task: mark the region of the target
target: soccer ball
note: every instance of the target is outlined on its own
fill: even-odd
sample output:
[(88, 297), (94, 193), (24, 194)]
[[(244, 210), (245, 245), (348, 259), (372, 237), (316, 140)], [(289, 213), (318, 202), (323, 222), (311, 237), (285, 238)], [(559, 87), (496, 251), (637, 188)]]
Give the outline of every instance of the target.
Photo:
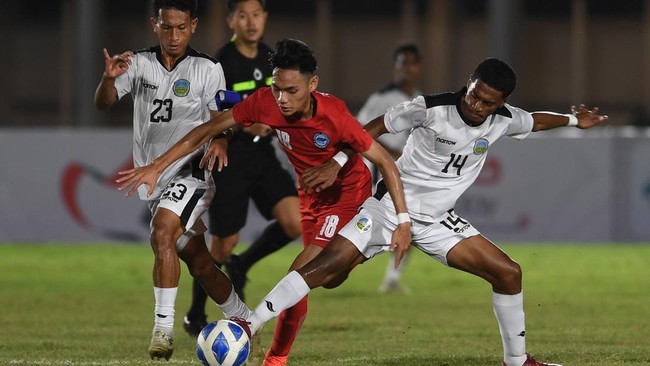
[(204, 366), (239, 366), (244, 364), (249, 356), (250, 348), (250, 341), (248, 335), (242, 327), (233, 321), (227, 320), (221, 320), (210, 323), (203, 328), (197, 339), (196, 353), (199, 359)]

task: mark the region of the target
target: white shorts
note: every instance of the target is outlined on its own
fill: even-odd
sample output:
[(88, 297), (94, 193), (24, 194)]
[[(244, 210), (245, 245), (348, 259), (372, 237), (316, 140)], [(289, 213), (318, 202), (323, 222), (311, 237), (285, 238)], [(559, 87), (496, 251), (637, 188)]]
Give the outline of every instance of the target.
[(179, 173), (167, 186), (163, 191), (159, 199), (154, 201), (150, 201), (149, 207), (153, 216), (158, 208), (165, 208), (175, 213), (181, 220), (181, 224), (186, 233), (191, 231), (192, 236), (204, 233), (206, 229), (205, 225), (200, 218), (207, 210), (212, 200), (215, 190), (215, 186), (210, 173), (206, 170), (205, 174), (198, 178), (192, 175), (191, 171), (185, 170)]
[[(351, 241), (367, 259), (389, 250), (392, 234), (397, 225), (397, 219), (394, 207), (389, 207), (385, 203), (370, 196), (364, 203), (358, 214), (344, 227), (339, 231), (340, 235)], [(457, 243), (466, 238), (481, 234), (468, 221), (456, 215), (452, 209), (432, 222), (412, 221), (412, 245), (447, 266), (447, 254)]]

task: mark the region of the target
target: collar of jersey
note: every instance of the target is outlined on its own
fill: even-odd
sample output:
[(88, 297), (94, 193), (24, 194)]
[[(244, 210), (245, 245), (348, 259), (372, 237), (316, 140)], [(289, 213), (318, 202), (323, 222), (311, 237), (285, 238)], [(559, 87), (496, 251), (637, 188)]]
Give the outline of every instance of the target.
[[(188, 45), (183, 56), (180, 57), (174, 64), (171, 69), (170, 72), (174, 70), (185, 58), (196, 53), (197, 52)], [(162, 59), (162, 55), (161, 46), (159, 45), (152, 48), (155, 53), (158, 61), (166, 70), (166, 68)]]
[(474, 125), (470, 122), (472, 121), (467, 120), (463, 114), (461, 109), (461, 105), (462, 99), (467, 92), (467, 87), (463, 87), (461, 90), (456, 93), (457, 99), (456, 104), (456, 108), (459, 115), (465, 124), (470, 127), (478, 127), (481, 125)]

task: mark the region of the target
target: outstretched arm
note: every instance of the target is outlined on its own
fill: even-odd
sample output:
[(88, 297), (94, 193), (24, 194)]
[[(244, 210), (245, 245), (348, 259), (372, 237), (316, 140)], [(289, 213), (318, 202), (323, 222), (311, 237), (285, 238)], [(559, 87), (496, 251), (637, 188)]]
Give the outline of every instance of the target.
[(163, 154), (157, 158), (149, 165), (119, 172), (120, 178), (115, 181), (121, 184), (118, 190), (124, 190), (131, 186), (126, 195), (128, 196), (135, 192), (140, 185), (145, 184), (149, 186), (148, 195), (152, 194), (157, 180), (161, 173), (170, 165), (177, 160), (195, 151), (212, 138), (217, 137), (225, 131), (235, 125), (235, 122), (232, 115), (232, 109), (222, 113), (216, 117), (194, 128)]
[(398, 170), (391, 156), (381, 147), (377, 141), (373, 141), (369, 149), (361, 154), (378, 167), (383, 176), (384, 182), (394, 204), (398, 219), (398, 225), (393, 233), (390, 251), (397, 250), (395, 257), (395, 268), (398, 268), (404, 253), (408, 250), (411, 240), (411, 224), (408, 215), (408, 211), (401, 181)]
[(533, 112), (532, 114), (534, 123), (532, 132), (547, 130), (559, 127), (568, 126), (574, 126), (583, 129), (588, 129), (606, 120), (608, 116), (599, 114), (599, 108), (596, 107), (591, 110), (587, 109), (585, 105), (581, 104), (577, 110), (573, 105), (571, 109), (573, 113), (569, 114), (560, 114), (552, 112)]

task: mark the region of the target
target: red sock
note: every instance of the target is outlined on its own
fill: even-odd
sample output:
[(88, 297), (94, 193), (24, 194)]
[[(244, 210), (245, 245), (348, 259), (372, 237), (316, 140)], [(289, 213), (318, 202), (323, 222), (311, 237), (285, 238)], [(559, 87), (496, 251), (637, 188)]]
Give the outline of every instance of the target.
[(288, 355), (299, 331), (306, 317), (308, 306), (307, 302), (308, 296), (306, 296), (292, 307), (287, 309), (280, 314), (277, 321), (275, 329), (273, 342), (270, 350), (273, 355), (282, 356)]

